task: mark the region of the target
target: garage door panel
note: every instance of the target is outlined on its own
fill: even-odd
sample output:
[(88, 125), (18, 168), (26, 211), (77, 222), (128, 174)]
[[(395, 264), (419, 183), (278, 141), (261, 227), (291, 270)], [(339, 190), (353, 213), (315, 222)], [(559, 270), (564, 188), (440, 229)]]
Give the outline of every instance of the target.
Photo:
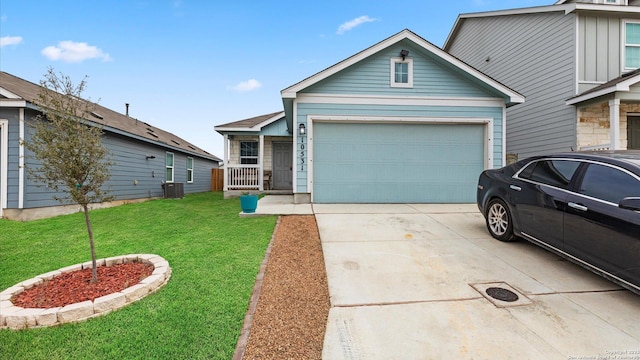
[(484, 126), (475, 124), (408, 124), (314, 123), (314, 144), (313, 202), (395, 203), (400, 202), (426, 203), (431, 202), (474, 202), (477, 177), (484, 167)]

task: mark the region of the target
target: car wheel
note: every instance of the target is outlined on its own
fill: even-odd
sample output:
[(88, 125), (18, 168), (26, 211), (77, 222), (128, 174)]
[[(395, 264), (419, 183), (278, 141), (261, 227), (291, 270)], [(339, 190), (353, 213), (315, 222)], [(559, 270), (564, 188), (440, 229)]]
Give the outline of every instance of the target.
[(488, 230), (495, 239), (506, 242), (514, 241), (516, 237), (513, 232), (513, 228), (511, 215), (507, 206), (501, 199), (495, 199), (490, 201), (487, 212), (485, 217)]

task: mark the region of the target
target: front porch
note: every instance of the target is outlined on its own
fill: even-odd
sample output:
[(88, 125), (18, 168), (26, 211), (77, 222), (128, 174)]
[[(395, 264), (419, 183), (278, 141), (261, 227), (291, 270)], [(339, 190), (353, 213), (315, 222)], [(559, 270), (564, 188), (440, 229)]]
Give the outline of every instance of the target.
[(576, 132), (577, 136), (576, 143), (579, 150), (586, 151), (639, 149), (640, 145), (636, 135), (640, 126), (640, 104), (633, 102), (622, 102), (619, 100), (612, 100), (578, 108), (578, 120)]
[(292, 194), (292, 172), (293, 146), (291, 138), (264, 136), (225, 136), (225, 150), (224, 180), (223, 191), (231, 196), (242, 193), (253, 192), (276, 194)]
[(224, 174), (223, 189), (225, 197), (238, 196), (244, 193), (293, 194), (292, 180), (293, 172), (293, 139), (286, 126), (283, 111), (238, 121), (224, 125), (216, 126), (216, 130), (224, 137)]
[(272, 171), (263, 169), (260, 165), (246, 165), (237, 164), (224, 166), (224, 192), (225, 198), (230, 197), (239, 196), (246, 193), (257, 194), (288, 195), (293, 193), (292, 188), (274, 189), (272, 183)]

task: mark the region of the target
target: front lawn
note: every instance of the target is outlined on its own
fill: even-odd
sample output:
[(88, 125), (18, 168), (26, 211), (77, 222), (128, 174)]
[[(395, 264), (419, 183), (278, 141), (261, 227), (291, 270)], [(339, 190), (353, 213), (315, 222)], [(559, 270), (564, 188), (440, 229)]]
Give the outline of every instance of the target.
[[(239, 218), (240, 205), (238, 199), (224, 200), (220, 192), (187, 195), (183, 200), (163, 199), (91, 211), (98, 258), (137, 253), (151, 253), (160, 255), (170, 263), (172, 274), (171, 281), (156, 293), (113, 313), (76, 324), (19, 331), (0, 330), (0, 359), (232, 359), (256, 277), (274, 228), (276, 217)], [(70, 265), (91, 260), (89, 246), (82, 213), (29, 222), (0, 221), (0, 291), (40, 274)]]

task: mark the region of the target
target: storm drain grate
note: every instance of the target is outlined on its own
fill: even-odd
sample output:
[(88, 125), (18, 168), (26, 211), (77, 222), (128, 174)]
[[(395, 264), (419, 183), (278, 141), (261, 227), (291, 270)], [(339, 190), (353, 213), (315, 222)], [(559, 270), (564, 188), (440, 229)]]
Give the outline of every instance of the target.
[(519, 298), (517, 294), (507, 289), (499, 287), (491, 287), (485, 290), (486, 294), (497, 300), (508, 302), (516, 302)]
[(495, 306), (500, 308), (518, 306), (529, 305), (533, 302), (520, 292), (505, 282), (492, 282), (490, 283), (480, 283), (468, 284), (472, 287), (486, 299), (495, 305)]

